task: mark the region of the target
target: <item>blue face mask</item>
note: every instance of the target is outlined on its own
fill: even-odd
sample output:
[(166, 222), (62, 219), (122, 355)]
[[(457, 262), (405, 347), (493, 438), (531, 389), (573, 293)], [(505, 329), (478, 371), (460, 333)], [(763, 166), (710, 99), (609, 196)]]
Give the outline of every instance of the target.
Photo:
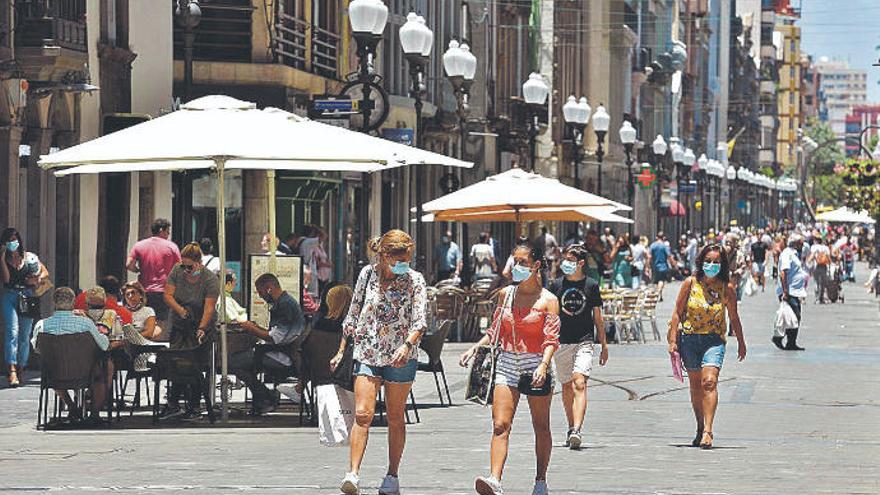
[(399, 276), (407, 274), (410, 270), (410, 266), (408, 262), (403, 262), (397, 261), (391, 268), (392, 273)]
[(577, 270), (577, 262), (566, 260), (561, 263), (560, 267), (562, 272), (566, 275), (573, 275)]
[(703, 271), (706, 276), (710, 278), (714, 278), (720, 273), (721, 269), (721, 263), (715, 263), (707, 262), (703, 264)]
[(12, 240), (7, 243), (6, 247), (8, 251), (13, 252), (18, 250), (20, 246), (20, 242), (17, 240)]
[(512, 270), (512, 280), (517, 283), (521, 282), (527, 279), (531, 276), (532, 272), (530, 268), (525, 266), (519, 265), (515, 265)]

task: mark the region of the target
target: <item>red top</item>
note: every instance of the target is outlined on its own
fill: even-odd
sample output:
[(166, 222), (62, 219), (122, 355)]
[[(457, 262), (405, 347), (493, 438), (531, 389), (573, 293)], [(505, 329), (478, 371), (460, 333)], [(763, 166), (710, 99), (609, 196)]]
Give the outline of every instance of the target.
[[(130, 311), (118, 303), (117, 299), (113, 296), (108, 295), (105, 299), (105, 309), (110, 309), (114, 310), (121, 320), (123, 324), (132, 324), (132, 315)], [(78, 294), (75, 300), (74, 309), (77, 309), (85, 311), (89, 309), (87, 302), (87, 295), (85, 291)]]
[(177, 245), (170, 241), (158, 236), (154, 236), (137, 242), (131, 251), (130, 255), (136, 262), (139, 269), (138, 280), (147, 292), (163, 292), (168, 277), (176, 263), (180, 262), (181, 258)]
[[(505, 351), (519, 353), (529, 353), (542, 354), (547, 347), (559, 348), (560, 319), (557, 314), (532, 308), (513, 308), (513, 310), (506, 310), (500, 326), (500, 346)], [(486, 332), (493, 341), (501, 312), (500, 306), (495, 313), (492, 326)]]

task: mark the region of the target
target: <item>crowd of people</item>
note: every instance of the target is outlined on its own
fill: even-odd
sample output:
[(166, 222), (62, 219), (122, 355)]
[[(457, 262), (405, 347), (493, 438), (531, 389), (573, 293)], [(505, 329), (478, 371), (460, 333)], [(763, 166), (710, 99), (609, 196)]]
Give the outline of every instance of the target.
[[(482, 346), (495, 346), (489, 474), (475, 478), (475, 490), (482, 495), (503, 494), (501, 481), (510, 446), (510, 431), (521, 396), (527, 396), (535, 437), (536, 473), (533, 495), (545, 495), (552, 447), (550, 412), (556, 382), (562, 387), (562, 402), (567, 421), (566, 446), (574, 450), (582, 446), (587, 406), (587, 383), (595, 360), (604, 366), (609, 360), (601, 287), (634, 289), (651, 282), (661, 292), (672, 279), (682, 280), (667, 334), (669, 354), (686, 370), (696, 427), (694, 446), (713, 448), (713, 424), (718, 402), (717, 386), (729, 336), (737, 339), (739, 361), (747, 354), (737, 303), (775, 280), (778, 298), (792, 309), (799, 324), (809, 279), (815, 280), (817, 303), (825, 302), (835, 265), (840, 267), (840, 278), (854, 280), (852, 262), (863, 254), (861, 232), (827, 228), (823, 224), (685, 233), (674, 246), (661, 231), (650, 244), (646, 237), (617, 234), (610, 228), (569, 235), (561, 246), (545, 227), (537, 239), (520, 238), (505, 262), (499, 263), (498, 244), (488, 232), (482, 232), (468, 254), (475, 275), (509, 280), (500, 291), (492, 322), (484, 337), (461, 355), (460, 364), (468, 367)], [(47, 284), (48, 272), (36, 255), (25, 250), (20, 233), (8, 228), (0, 236), (5, 255), (0, 270), (3, 286), (2, 309), (6, 327), (5, 354), (11, 386), (26, 363), (31, 342), (38, 351), (40, 335), (90, 334), (100, 350), (121, 349), (126, 342), (138, 345), (163, 340), (173, 349), (202, 349), (204, 361), (220, 320), (263, 342), (306, 349), (312, 332), (330, 332), (339, 344), (338, 351), (319, 366), (331, 374), (350, 369), (355, 405), (348, 470), (340, 484), (343, 494), (360, 494), (360, 471), (381, 390), (388, 424), (388, 469), (378, 493), (392, 495), (400, 493), (399, 472), (406, 439), (405, 407), (418, 368), (417, 349), (428, 328), (427, 286), (424, 275), (412, 268), (414, 241), (405, 231), (393, 230), (369, 242), (370, 262), (360, 272), (353, 287), (333, 282), (322, 229), (311, 227), (276, 244), (279, 255), (297, 253), (304, 259), (304, 288), (301, 300), (287, 292), (273, 273), (263, 274), (254, 281), (257, 294), (269, 305), (269, 323), (265, 327), (251, 320), (232, 294), (237, 282), (235, 273), (226, 271), (221, 294), (220, 267), (209, 239), (179, 247), (170, 240), (170, 223), (160, 218), (152, 225), (152, 236), (135, 244), (125, 264), (138, 280), (123, 284), (113, 276), (102, 277), (97, 285), (78, 294), (65, 286), (54, 290), (55, 314), (38, 322), (32, 336), (30, 303)], [(255, 415), (271, 412), (278, 404), (279, 394), (261, 382), (256, 370), (285, 370), (297, 366), (289, 353), (278, 351), (259, 353), (249, 348), (229, 356), (229, 369), (252, 393)], [(171, 383), (160, 419), (200, 417), (198, 389)], [(436, 250), (439, 279), (460, 279), (464, 264), (461, 250), (447, 231)], [(90, 410), (93, 420), (103, 407), (114, 366), (112, 360), (94, 377)], [(796, 326), (772, 338), (773, 344), (784, 350), (800, 351)], [(131, 364), (133, 370), (148, 370), (155, 356), (139, 355)], [(72, 415), (78, 414), (71, 397), (57, 390)], [(263, 249), (269, 251), (272, 238), (266, 234)], [(219, 314), (225, 297), (225, 314)]]

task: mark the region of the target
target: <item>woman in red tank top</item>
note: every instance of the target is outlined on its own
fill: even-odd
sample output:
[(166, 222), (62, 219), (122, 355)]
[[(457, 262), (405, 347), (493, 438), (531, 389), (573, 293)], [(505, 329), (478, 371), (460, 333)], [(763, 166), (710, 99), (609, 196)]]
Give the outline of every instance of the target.
[[(546, 381), (554, 381), (550, 371), (553, 355), (559, 345), (560, 320), (558, 299), (553, 293), (543, 288), (541, 272), (544, 263), (543, 254), (527, 246), (516, 246), (512, 255), (515, 263), (512, 273), (515, 285), (503, 289), (499, 295), (499, 305), (495, 313), (495, 319), (487, 335), (461, 356), (461, 365), (466, 367), (479, 346), (494, 343), (497, 331), (501, 351), (496, 366), (494, 397), (492, 408), (493, 430), (490, 453), (491, 476), (476, 478), (475, 490), (482, 495), (494, 495), (503, 493), (500, 482), (508, 452), (511, 426), (521, 394), (517, 386), (522, 373), (531, 373), (533, 387), (542, 387)], [(546, 475), (552, 448), (552, 438), (550, 428), (550, 409), (553, 393), (547, 395), (529, 395), (528, 400), (536, 440), (537, 470), (534, 494), (547, 494)]]

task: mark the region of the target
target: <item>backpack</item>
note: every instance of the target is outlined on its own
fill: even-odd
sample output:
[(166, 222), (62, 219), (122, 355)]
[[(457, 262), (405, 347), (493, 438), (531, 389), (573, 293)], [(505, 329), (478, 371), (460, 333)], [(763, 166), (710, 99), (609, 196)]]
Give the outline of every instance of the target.
[(816, 260), (817, 265), (821, 265), (826, 266), (830, 264), (830, 258), (827, 252), (823, 250), (821, 250), (817, 253)]

